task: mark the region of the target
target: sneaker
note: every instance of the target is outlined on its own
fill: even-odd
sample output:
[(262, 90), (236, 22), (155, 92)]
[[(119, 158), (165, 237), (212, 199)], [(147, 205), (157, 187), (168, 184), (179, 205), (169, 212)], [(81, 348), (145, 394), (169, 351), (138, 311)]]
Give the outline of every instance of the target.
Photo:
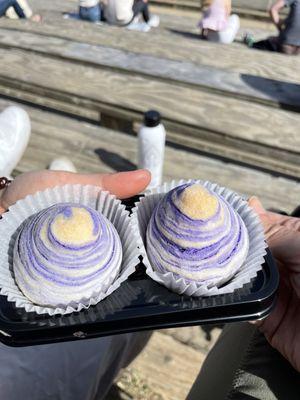
[(245, 34), (243, 38), (243, 42), (249, 47), (253, 47), (254, 41), (255, 43), (254, 37), (250, 34)]
[(150, 20), (149, 18), (148, 24), (149, 26), (154, 28), (158, 27), (160, 23), (160, 19), (158, 15), (151, 15)]
[(76, 168), (72, 162), (71, 160), (66, 157), (60, 157), (55, 159), (53, 159), (48, 168), (49, 170), (60, 171), (74, 172), (75, 173), (77, 172)]
[(143, 22), (139, 22), (137, 23), (133, 21), (128, 26), (127, 24), (127, 29), (132, 30), (143, 32), (147, 32), (150, 31), (151, 28), (148, 23)]
[(10, 175), (22, 157), (27, 147), (29, 141), (31, 130), (30, 118), (25, 110), (17, 106), (10, 106), (3, 111), (0, 115), (0, 145), (1, 149), (0, 156), (0, 176), (6, 176)]

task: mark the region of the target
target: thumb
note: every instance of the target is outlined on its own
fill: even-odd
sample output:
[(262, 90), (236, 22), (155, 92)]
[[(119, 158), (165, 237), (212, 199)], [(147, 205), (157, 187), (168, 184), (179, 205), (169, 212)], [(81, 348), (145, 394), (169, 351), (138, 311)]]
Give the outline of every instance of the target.
[(151, 176), (148, 170), (137, 170), (136, 171), (126, 172), (122, 172), (109, 175), (104, 175), (102, 178), (102, 188), (116, 195), (119, 198), (128, 198), (137, 194), (143, 191), (147, 187), (150, 182)]
[(266, 212), (262, 204), (259, 199), (255, 196), (252, 196), (248, 201), (249, 206), (255, 211), (258, 215), (263, 214)]
[(134, 170), (136, 171), (114, 173), (110, 174), (82, 174), (66, 173), (62, 172), (60, 177), (61, 183), (65, 184), (67, 183), (74, 184), (72, 183), (89, 184), (99, 186), (103, 189), (108, 191), (113, 194), (115, 194), (118, 198), (123, 199), (136, 195), (144, 190), (148, 185), (150, 181), (151, 177), (150, 172), (146, 170)]

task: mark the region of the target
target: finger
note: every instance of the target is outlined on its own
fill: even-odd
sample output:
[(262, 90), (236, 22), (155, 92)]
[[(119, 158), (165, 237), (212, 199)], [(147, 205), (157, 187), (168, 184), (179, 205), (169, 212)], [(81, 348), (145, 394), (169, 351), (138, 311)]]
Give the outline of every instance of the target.
[[(288, 221), (292, 218), (291, 217), (278, 214), (274, 212), (266, 211), (258, 198), (254, 196), (252, 196), (248, 201), (250, 207), (257, 213), (261, 220), (264, 225), (267, 226), (271, 224), (277, 224), (284, 225)], [(296, 220), (295, 223), (297, 224)]]
[(149, 184), (151, 179), (151, 175), (149, 171), (145, 170), (136, 170), (138, 171), (127, 172), (123, 172), (115, 174), (103, 176), (102, 181), (102, 187), (107, 190), (114, 194), (119, 198), (128, 198), (133, 196), (141, 192), (146, 189)]
[(249, 206), (254, 209), (254, 210), (258, 215), (263, 214), (266, 212), (262, 204), (259, 199), (256, 196), (252, 196), (248, 201)]
[[(72, 184), (93, 185), (98, 186), (106, 190), (120, 198), (128, 198), (142, 192), (147, 187), (150, 182), (151, 176), (148, 170), (135, 170), (137, 171), (124, 172), (109, 174), (80, 174), (61, 172), (59, 176), (59, 181), (57, 181), (56, 185), (67, 184)], [(55, 182), (55, 175), (51, 182)], [(50, 171), (56, 174), (58, 172)]]

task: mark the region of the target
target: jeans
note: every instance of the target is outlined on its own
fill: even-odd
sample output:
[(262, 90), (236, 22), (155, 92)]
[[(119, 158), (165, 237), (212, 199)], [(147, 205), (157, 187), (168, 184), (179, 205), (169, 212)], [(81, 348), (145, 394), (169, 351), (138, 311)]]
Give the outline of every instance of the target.
[(19, 4), (17, 0), (0, 0), (0, 17), (4, 16), (7, 10), (12, 6), (19, 18), (26, 18), (26, 17), (22, 8)]
[(136, 0), (133, 5), (133, 12), (134, 16), (133, 18), (137, 16), (137, 15), (141, 13), (143, 16), (143, 18), (146, 23), (150, 20), (149, 13), (148, 3), (143, 1), (144, 0)]
[(100, 4), (99, 4), (92, 7), (79, 7), (79, 15), (81, 19), (86, 20), (92, 22), (99, 22), (101, 19), (101, 9)]

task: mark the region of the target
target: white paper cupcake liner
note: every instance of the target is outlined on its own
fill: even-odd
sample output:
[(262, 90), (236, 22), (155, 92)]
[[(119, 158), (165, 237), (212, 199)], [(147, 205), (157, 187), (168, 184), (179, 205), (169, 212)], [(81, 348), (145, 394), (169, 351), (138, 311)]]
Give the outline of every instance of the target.
[[(46, 190), (26, 197), (9, 208), (9, 212), (5, 213), (0, 221), (0, 294), (7, 296), (8, 301), (15, 303), (16, 307), (24, 308), (28, 312), (35, 312), (39, 314), (45, 314), (52, 315), (61, 314), (63, 315), (89, 308), (111, 294), (135, 271), (135, 267), (139, 261), (141, 240), (139, 235), (133, 227), (133, 221), (129, 218), (129, 214), (121, 203), (114, 195), (102, 190), (98, 187), (89, 185), (65, 185)], [(27, 298), (23, 294), (19, 289), (14, 279), (13, 268), (13, 250), (15, 241), (20, 227), (24, 220), (36, 213), (53, 205), (62, 202), (72, 202), (87, 206), (99, 211), (114, 225), (120, 237), (122, 245), (123, 255), (120, 271), (116, 276), (111, 276), (104, 281), (101, 289), (88, 298), (84, 298), (79, 302), (71, 303), (66, 307), (58, 307), (56, 308), (39, 306), (33, 303)]]
[[(146, 267), (146, 272), (152, 279), (165, 286), (176, 293), (197, 297), (204, 296), (210, 296), (231, 293), (241, 288), (252, 280), (262, 268), (266, 251), (267, 245), (264, 238), (264, 231), (259, 219), (255, 212), (249, 206), (245, 199), (234, 192), (228, 189), (207, 181), (195, 180), (184, 180), (174, 181), (148, 191), (133, 210), (132, 218), (135, 225), (135, 231), (140, 233), (143, 243), (140, 249), (143, 257), (143, 261)], [(215, 282), (210, 282), (209, 286), (202, 283), (190, 282), (182, 278), (177, 277), (171, 272), (165, 273), (161, 273), (154, 271), (149, 260), (145, 246), (146, 242), (146, 232), (149, 221), (154, 209), (158, 203), (169, 191), (178, 186), (190, 182), (198, 183), (202, 185), (225, 198), (230, 205), (237, 211), (245, 223), (249, 237), (249, 251), (246, 259), (239, 271), (226, 283), (222, 286), (217, 287)]]

